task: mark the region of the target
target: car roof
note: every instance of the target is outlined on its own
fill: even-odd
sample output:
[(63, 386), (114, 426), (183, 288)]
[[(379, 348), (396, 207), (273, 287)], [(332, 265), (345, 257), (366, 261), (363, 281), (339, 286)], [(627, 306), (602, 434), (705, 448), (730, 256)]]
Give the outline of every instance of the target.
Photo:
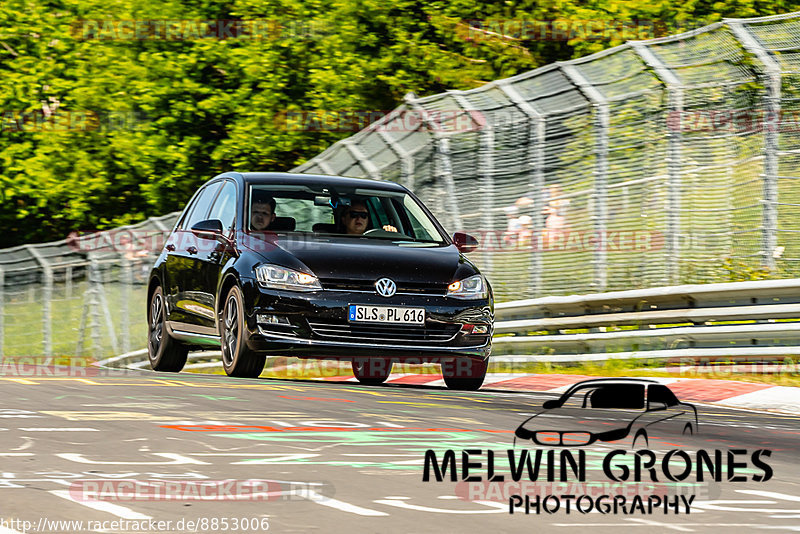
[(571, 385), (569, 391), (579, 386), (585, 386), (609, 384), (639, 384), (643, 385), (662, 384), (658, 380), (643, 378), (616, 377), (618, 378), (602, 378), (585, 380)]
[(402, 186), (392, 182), (367, 179), (326, 175), (293, 173), (275, 172), (246, 172), (242, 173), (229, 173), (232, 174), (238, 174), (244, 182), (252, 184), (279, 184), (295, 183), (300, 184), (307, 183), (322, 184), (323, 186), (353, 188), (359, 187), (364, 188), (378, 189), (390, 191), (408, 191)]

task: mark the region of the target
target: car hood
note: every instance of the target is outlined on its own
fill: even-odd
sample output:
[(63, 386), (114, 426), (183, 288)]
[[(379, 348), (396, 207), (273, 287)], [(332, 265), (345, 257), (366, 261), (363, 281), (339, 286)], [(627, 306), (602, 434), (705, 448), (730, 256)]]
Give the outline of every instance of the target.
[(294, 239), (284, 235), (271, 236), (262, 237), (252, 237), (242, 245), (262, 257), (263, 261), (294, 269), (310, 271), (321, 279), (373, 281), (382, 277), (388, 277), (398, 282), (420, 282), (446, 285), (477, 272), (474, 266), (462, 256), (454, 245), (417, 246), (413, 242), (407, 246), (397, 244), (391, 240), (364, 238), (316, 238)]
[(643, 414), (643, 410), (597, 409), (563, 408), (555, 408), (538, 413), (519, 426), (528, 432), (544, 431), (567, 432), (581, 432), (602, 433), (626, 427), (639, 416)]

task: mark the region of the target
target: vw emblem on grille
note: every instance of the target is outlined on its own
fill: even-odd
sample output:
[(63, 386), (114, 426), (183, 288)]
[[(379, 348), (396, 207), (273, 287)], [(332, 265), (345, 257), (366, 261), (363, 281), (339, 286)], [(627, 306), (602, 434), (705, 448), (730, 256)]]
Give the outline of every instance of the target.
[(396, 291), (396, 285), (394, 281), (388, 278), (382, 278), (377, 280), (375, 284), (376, 290), (378, 294), (384, 297), (390, 297), (394, 295)]

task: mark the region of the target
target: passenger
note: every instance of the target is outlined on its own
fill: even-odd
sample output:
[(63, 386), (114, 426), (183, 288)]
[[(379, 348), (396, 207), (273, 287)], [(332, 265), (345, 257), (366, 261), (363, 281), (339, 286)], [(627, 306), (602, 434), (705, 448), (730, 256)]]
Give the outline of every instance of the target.
[(270, 225), (274, 222), (275, 218), (276, 201), (264, 191), (255, 190), (252, 195), (251, 210), (251, 229), (258, 231), (263, 231), (268, 230)]
[[(369, 222), (369, 212), (364, 202), (360, 200), (353, 200), (351, 204), (343, 213), (341, 217), (341, 224), (344, 233), (351, 235), (361, 235), (367, 230)], [(388, 225), (384, 225), (382, 230), (393, 232), (397, 232), (396, 226)]]

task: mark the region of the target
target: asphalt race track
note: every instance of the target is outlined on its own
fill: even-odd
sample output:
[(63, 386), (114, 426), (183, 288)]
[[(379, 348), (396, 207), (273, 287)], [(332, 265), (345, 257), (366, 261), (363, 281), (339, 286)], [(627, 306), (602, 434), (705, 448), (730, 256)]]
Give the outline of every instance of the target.
[[(584, 450), (587, 482), (559, 481), (559, 463), (552, 472), (556, 480), (548, 483), (544, 465), (533, 483), (528, 474), (515, 483), (509, 473), (508, 449), (519, 455), (526, 447), (514, 446), (514, 429), (553, 395), (485, 390), (467, 393), (398, 384), (376, 387), (347, 383), (238, 378), (186, 373), (171, 375), (147, 371), (83, 370), (72, 376), (0, 376), (4, 404), (0, 411), (2, 532), (209, 532), (213, 531), (276, 532), (574, 532), (578, 530), (623, 533), (649, 529), (653, 532), (800, 531), (800, 423), (796, 417), (699, 406), (700, 432), (694, 436), (668, 435), (650, 436), (649, 448), (657, 457), (654, 483), (643, 469), (641, 482), (613, 482), (602, 469), (603, 460), (615, 449), (624, 450), (615, 458), (634, 461), (630, 440), (568, 449), (576, 458)], [(568, 498), (560, 498), (559, 510), (525, 510), (522, 505), (509, 514), (509, 497), (522, 491), (534, 497), (576, 495), (626, 497), (626, 506), (615, 513), (576, 512), (574, 500), (569, 514), (565, 509)], [(431, 449), (441, 464), (447, 450), (454, 450), (459, 481), (452, 482), (447, 471), (439, 482), (431, 468), (429, 481), (423, 481), (425, 451)], [(670, 482), (663, 472), (663, 456), (674, 450), (690, 456), (690, 474), (681, 482)], [(701, 449), (721, 456), (720, 481), (697, 480), (696, 452)], [(648, 512), (648, 498), (654, 495), (663, 500), (693, 497), (690, 514), (658, 506)], [(505, 482), (488, 482), (487, 450), (494, 451), (495, 475), (505, 475)], [(470, 475), (481, 477), (480, 483), (463, 481), (462, 454), (469, 452)], [(751, 459), (757, 450), (771, 451), (760, 459), (768, 465), (771, 477)], [(686, 466), (675, 452), (673, 476)], [(643, 509), (632, 505), (637, 494), (644, 499)], [(729, 465), (728, 455), (733, 449), (735, 461), (744, 465)], [(58, 525), (57, 520), (83, 522)]]

